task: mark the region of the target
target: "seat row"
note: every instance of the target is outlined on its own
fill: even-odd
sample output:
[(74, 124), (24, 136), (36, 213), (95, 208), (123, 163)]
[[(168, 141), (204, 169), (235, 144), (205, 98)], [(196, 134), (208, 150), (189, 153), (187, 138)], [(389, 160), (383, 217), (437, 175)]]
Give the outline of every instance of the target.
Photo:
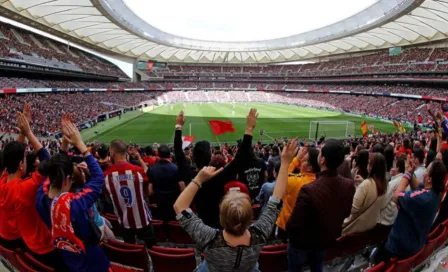
[(427, 241), (423, 248), (418, 252), (412, 256), (408, 258), (404, 259), (393, 258), (385, 262), (382, 262), (373, 267), (368, 270), (370, 272), (393, 272), (408, 271), (419, 270), (423, 267), (430, 263), (430, 259), (432, 255), (445, 245), (448, 239), (448, 220), (447, 220), (435, 228), (428, 236)]

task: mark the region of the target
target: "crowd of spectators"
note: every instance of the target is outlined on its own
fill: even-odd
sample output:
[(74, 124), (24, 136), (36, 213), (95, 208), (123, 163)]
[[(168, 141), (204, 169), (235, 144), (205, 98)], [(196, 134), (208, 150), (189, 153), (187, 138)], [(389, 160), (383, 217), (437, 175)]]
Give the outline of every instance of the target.
[(441, 71), (447, 71), (446, 66), (443, 62), (448, 60), (448, 50), (445, 48), (408, 48), (403, 50), (402, 53), (396, 56), (390, 56), (388, 50), (384, 50), (374, 53), (370, 53), (360, 56), (350, 56), (325, 62), (303, 64), (301, 65), (285, 65), (233, 66), (215, 66), (193, 65), (170, 65), (165, 71), (151, 71), (148, 73), (156, 73), (158, 77), (169, 76), (187, 76), (196, 75), (209, 76), (240, 75), (291, 76), (316, 76), (339, 75), (356, 74), (379, 73), (422, 72)]
[[(8, 95), (0, 98), (0, 131), (14, 131), (14, 118), (16, 110), (25, 102), (29, 103), (39, 110), (32, 125), (38, 136), (54, 134), (58, 129), (54, 115), (60, 111), (71, 113), (79, 111), (74, 121), (79, 123), (91, 120), (101, 114), (126, 107), (135, 106), (145, 101), (150, 104), (161, 103), (217, 102), (225, 103), (242, 102), (282, 103), (349, 112), (357, 114), (409, 122), (414, 123), (417, 119), (418, 115), (421, 114), (423, 123), (430, 121), (430, 117), (422, 107), (427, 104), (434, 108), (440, 108), (440, 103), (435, 101), (429, 102), (423, 100), (367, 95), (359, 95), (320, 93), (247, 91), (172, 91), (168, 92), (134, 92), (130, 93), (112, 92), (81, 92), (26, 94), (20, 95)], [(50, 102), (53, 107), (48, 107)], [(304, 88), (302, 85), (296, 88)]]
[[(244, 135), (237, 145), (224, 144), (215, 149), (208, 141), (200, 140), (184, 148), (182, 130), (188, 119), (181, 111), (175, 119), (173, 146), (157, 145), (142, 147), (115, 140), (108, 146), (103, 143), (85, 144), (73, 120), (76, 116), (61, 111), (58, 125), (64, 136), (60, 142), (39, 142), (31, 125), (43, 108), (26, 103), (22, 111), (19, 107), (14, 121), (20, 132), (18, 138), (2, 141), (0, 167), (0, 218), (5, 219), (0, 221), (0, 244), (10, 250), (20, 248), (33, 256), (37, 261), (61, 271), (109, 271), (112, 261), (119, 259), (101, 243), (117, 247), (144, 242), (155, 266), (158, 247), (156, 235), (162, 228), (153, 229), (154, 219), (173, 225), (176, 219), (203, 256), (197, 271), (258, 271), (259, 259), (264, 247), (275, 238), (287, 243), (287, 271), (302, 271), (307, 266), (313, 271), (322, 271), (324, 262), (333, 246), (347, 235), (354, 234), (362, 238), (375, 229), (380, 229), (384, 234), (382, 243), (359, 249), (358, 255), (362, 261), (355, 264), (348, 259), (355, 269), (362, 269), (382, 262), (391, 263), (411, 257), (424, 247), (431, 230), (435, 230), (448, 219), (448, 199), (444, 198), (448, 161), (448, 144), (441, 123), (434, 119), (437, 124), (433, 131), (425, 132), (418, 130), (407, 133), (376, 134), (366, 138), (328, 139), (324, 136), (312, 142), (281, 138), (269, 144), (253, 143), (253, 137), (258, 115), (256, 109), (251, 109), (247, 117)], [(113, 212), (118, 219), (112, 229), (106, 217), (107, 212)], [(148, 205), (155, 204), (159, 212), (156, 218), (150, 216)], [(262, 204), (261, 215), (254, 215), (253, 204)], [(55, 242), (61, 240), (70, 242), (71, 248)], [(269, 99), (273, 94), (264, 93), (263, 99)], [(276, 261), (270, 267), (286, 265)], [(29, 148), (35, 154), (30, 161)], [(18, 197), (9, 197), (19, 191)], [(125, 265), (134, 264), (130, 259)], [(337, 252), (339, 258), (347, 258)], [(123, 239), (127, 245), (116, 239)], [(176, 97), (183, 96), (177, 91)], [(220, 92), (217, 97), (224, 98)]]
[(0, 131), (14, 131), (15, 115), (24, 103), (29, 103), (35, 110), (34, 122), (30, 125), (38, 136), (48, 136), (53, 134), (59, 130), (59, 122), (56, 117), (60, 112), (74, 114), (73, 122), (79, 123), (84, 122), (96, 117), (101, 114), (126, 107), (135, 106), (143, 102), (154, 100), (149, 94), (143, 93), (115, 93), (105, 92), (101, 93), (97, 92), (85, 93), (80, 92), (70, 93), (33, 94), (11, 95), (0, 97)]
[(72, 65), (85, 72), (94, 74), (103, 75), (114, 76), (122, 78), (128, 78), (128, 76), (117, 66), (102, 58), (83, 51), (75, 47), (71, 47), (53, 40), (14, 26), (0, 22), (0, 57), (5, 57), (13, 59), (24, 59), (24, 55), (28, 56), (27, 61), (34, 59), (36, 63), (57, 67), (66, 64)]

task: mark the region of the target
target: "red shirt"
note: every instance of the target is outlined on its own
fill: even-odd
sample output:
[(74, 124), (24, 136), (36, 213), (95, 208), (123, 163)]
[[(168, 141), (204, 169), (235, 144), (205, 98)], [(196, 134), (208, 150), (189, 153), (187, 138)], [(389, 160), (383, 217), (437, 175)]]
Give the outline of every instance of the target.
[(448, 149), (448, 143), (447, 142), (443, 142), (441, 145), (441, 149), (444, 150)]
[(39, 186), (45, 181), (46, 177), (42, 176), (36, 171), (30, 177), (23, 180), (20, 180), (14, 188), (16, 192), (16, 218), (18, 227), (21, 235), (28, 248), (35, 253), (40, 255), (48, 253), (54, 250), (53, 239), (50, 231), (38, 214), (36, 206), (36, 197)]
[(155, 164), (156, 160), (157, 161), (156, 157), (152, 156), (146, 156), (141, 159), (149, 166), (147, 167), (150, 167)]
[(17, 224), (16, 218), (16, 214), (14, 202), (15, 198), (15, 192), (14, 188), (21, 179), (15, 179), (7, 182), (7, 176), (5, 170), (4, 173), (0, 178), (0, 237), (6, 240), (13, 240), (20, 239), (21, 237)]
[(412, 150), (408, 149), (403, 148), (405, 147), (400, 147), (400, 148), (396, 153), (395, 155), (397, 156), (401, 154), (413, 155), (412, 154)]
[(148, 186), (148, 179), (142, 168), (126, 162), (114, 164), (104, 172), (105, 178), (105, 192), (107, 192), (112, 200), (115, 213), (118, 218), (121, 225), (127, 229), (140, 229), (148, 226), (151, 220), (149, 210), (144, 199), (144, 185)]

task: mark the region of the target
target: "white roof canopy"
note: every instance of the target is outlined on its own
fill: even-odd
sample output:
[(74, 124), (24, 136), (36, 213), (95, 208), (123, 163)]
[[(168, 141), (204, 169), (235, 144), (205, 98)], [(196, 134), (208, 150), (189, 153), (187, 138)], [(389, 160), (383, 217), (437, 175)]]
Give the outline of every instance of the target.
[(448, 0), (380, 0), (370, 7), (347, 19), (319, 29), (279, 39), (245, 42), (227, 42), (196, 40), (173, 35), (162, 31), (146, 23), (137, 16), (120, 0), (0, 0), (0, 14), (25, 23), (66, 39), (95, 48), (110, 51), (125, 56), (168, 62), (203, 63), (267, 63), (296, 61), (344, 53), (357, 52), (429, 42), (447, 38), (448, 30)]

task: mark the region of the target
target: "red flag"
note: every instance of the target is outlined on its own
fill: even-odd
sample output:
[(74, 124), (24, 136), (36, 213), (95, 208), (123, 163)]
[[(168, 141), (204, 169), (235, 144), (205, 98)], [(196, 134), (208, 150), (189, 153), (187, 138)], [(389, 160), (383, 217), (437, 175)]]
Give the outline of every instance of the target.
[(214, 135), (217, 136), (224, 133), (229, 132), (236, 132), (231, 121), (210, 120), (209, 121), (210, 125)]
[(182, 139), (183, 143), (182, 144), (182, 148), (184, 149), (189, 146), (191, 145), (194, 140), (195, 136), (183, 136)]

